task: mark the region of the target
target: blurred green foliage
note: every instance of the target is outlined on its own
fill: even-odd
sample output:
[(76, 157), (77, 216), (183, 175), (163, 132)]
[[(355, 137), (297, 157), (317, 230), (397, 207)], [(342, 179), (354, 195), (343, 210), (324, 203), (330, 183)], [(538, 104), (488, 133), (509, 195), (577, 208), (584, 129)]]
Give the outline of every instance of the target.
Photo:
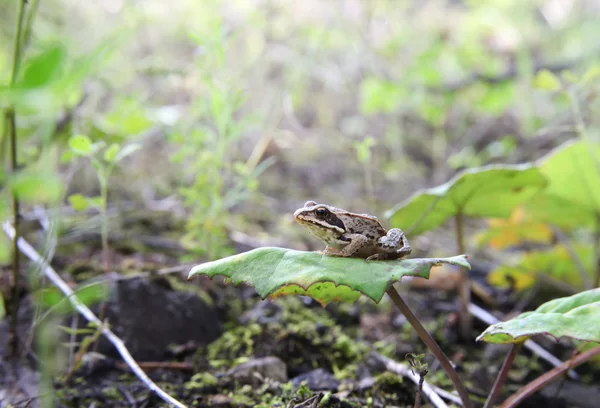
[[(150, 0), (143, 5), (101, 2), (87, 7), (64, 0), (41, 2), (25, 41), (20, 73), (14, 86), (9, 86), (16, 5), (10, 2), (1, 3), (0, 108), (17, 111), (20, 170), (15, 174), (0, 174), (4, 188), (0, 196), (0, 215), (9, 216), (8, 195), (15, 191), (27, 210), (38, 203), (54, 207), (66, 200), (77, 211), (106, 208), (109, 189), (117, 200), (149, 188), (157, 198), (174, 196), (184, 207), (183, 243), (197, 254), (215, 258), (232, 253), (230, 232), (285, 234), (289, 224), (274, 221), (312, 195), (344, 207), (365, 206), (377, 208), (397, 202), (423, 186), (434, 186), (452, 178), (457, 171), (497, 163), (532, 162), (563, 141), (580, 134), (589, 143), (598, 143), (597, 89), (600, 73), (596, 47), (589, 39), (598, 35), (598, 15), (580, 0), (558, 13), (543, 2), (510, 0), (423, 3), (405, 0), (321, 3), (310, 0), (301, 3), (236, 1), (225, 8), (223, 1), (181, 2), (168, 8), (162, 2)], [(547, 167), (559, 169), (548, 191), (555, 197), (544, 205), (532, 201), (537, 222), (559, 225), (575, 241), (591, 238), (593, 219), (560, 201), (571, 199), (582, 174), (595, 174), (592, 161), (570, 159)], [(72, 156), (89, 157), (101, 186), (99, 195), (86, 175), (71, 177), (79, 165)], [(139, 145), (145, 150), (133, 160), (120, 163), (120, 156)], [(107, 178), (116, 162), (123, 166), (120, 177)], [(6, 123), (2, 121), (2, 154), (7, 154)], [(10, 251), (5, 239), (0, 246), (0, 260)], [(281, 208), (272, 205), (269, 196), (282, 203)], [(266, 171), (278, 158), (277, 171)]]

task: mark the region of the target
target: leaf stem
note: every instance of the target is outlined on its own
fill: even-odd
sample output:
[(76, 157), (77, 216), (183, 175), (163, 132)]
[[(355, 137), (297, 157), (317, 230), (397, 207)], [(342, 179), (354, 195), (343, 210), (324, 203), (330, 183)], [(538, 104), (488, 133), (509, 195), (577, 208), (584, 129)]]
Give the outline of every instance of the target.
[(594, 264), (595, 275), (594, 280), (594, 287), (600, 287), (600, 214), (596, 214), (596, 222), (594, 234), (593, 245), (593, 257), (592, 261)]
[(388, 295), (399, 310), (403, 314), (425, 344), (438, 360), (446, 372), (448, 376), (453, 383), (462, 401), (464, 408), (471, 408), (472, 406), (468, 393), (462, 382), (447, 357), (436, 342), (422, 325), (416, 316), (412, 312), (408, 306), (403, 300), (400, 295), (392, 285), (387, 292)]
[(509, 371), (523, 343), (519, 342), (512, 345), (511, 349), (506, 358), (498, 374), (486, 401), (484, 408), (492, 408), (495, 401), (498, 396), (503, 385), (507, 377)]
[[(467, 268), (460, 268), (459, 290), (460, 312), (460, 333), (463, 340), (467, 340), (471, 332), (472, 323), (471, 322), (471, 317), (469, 313), (469, 307), (471, 291), (471, 287)], [(463, 214), (460, 209), (455, 215), (456, 237), (458, 248), (460, 254), (465, 254), (464, 236), (463, 229)]]
[[(20, 205), (17, 194), (13, 191), (12, 196), (13, 222), (15, 233), (12, 242), (12, 267), (11, 298), (10, 354), (16, 356), (18, 348), (17, 327), (18, 317), (17, 319), (19, 304), (18, 295), (20, 263), (20, 253), (18, 247), (18, 241), (20, 234), (20, 217), (19, 219)], [(13, 57), (13, 61), (10, 82), (11, 88), (16, 83), (21, 61), (21, 44), (23, 25), (25, 14), (26, 0), (21, 0), (17, 20), (17, 26), (14, 40)], [(16, 114), (14, 106), (10, 106), (6, 113), (7, 128), (9, 133), (10, 147), (10, 162), (11, 174), (15, 175), (18, 169), (17, 129), (16, 120)]]
[(571, 358), (560, 365), (540, 376), (523, 387), (518, 391), (509, 397), (501, 406), (501, 408), (512, 408), (517, 406), (528, 397), (540, 389), (571, 369), (587, 361), (593, 357), (600, 354), (600, 346), (599, 346)]
[(428, 373), (427, 370), (423, 370), (425, 371), (419, 373), (419, 380), (418, 384), (417, 391), (415, 398), (414, 408), (420, 408), (420, 403), (423, 385), (426, 374)]

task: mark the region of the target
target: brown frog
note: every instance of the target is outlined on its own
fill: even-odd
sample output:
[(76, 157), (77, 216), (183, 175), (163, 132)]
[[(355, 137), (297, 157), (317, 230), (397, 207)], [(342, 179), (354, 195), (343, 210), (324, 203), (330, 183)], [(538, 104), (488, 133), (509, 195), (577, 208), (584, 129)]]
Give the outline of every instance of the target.
[(411, 253), (412, 249), (402, 230), (395, 228), (386, 231), (379, 222), (377, 218), (371, 215), (354, 213), (338, 208), (324, 204), (318, 204), (313, 201), (307, 201), (304, 206), (295, 211), (294, 217), (297, 222), (308, 228), (311, 233), (327, 244), (324, 254), (329, 256), (350, 257), (359, 257), (368, 260), (376, 260), (399, 259)]

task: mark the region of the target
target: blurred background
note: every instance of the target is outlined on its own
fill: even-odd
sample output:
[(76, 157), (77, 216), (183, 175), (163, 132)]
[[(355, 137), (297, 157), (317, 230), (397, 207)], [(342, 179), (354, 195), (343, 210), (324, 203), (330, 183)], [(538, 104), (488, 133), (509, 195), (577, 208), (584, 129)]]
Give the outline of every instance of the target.
[[(495, 163), (514, 164), (537, 160), (565, 141), (582, 136), (582, 128), (596, 142), (599, 123), (597, 91), (600, 78), (600, 3), (596, 0), (298, 0), (103, 0), (30, 0), (21, 19), (18, 0), (0, 2), (0, 107), (16, 112), (19, 178), (9, 178), (10, 166), (6, 164), (1, 180), (21, 197), (22, 232), (73, 285), (112, 270), (124, 276), (212, 259), (263, 246), (280, 246), (311, 251), (324, 246), (293, 221), (292, 212), (310, 200), (380, 217), (385, 227), (391, 227), (383, 214), (421, 189), (445, 183), (462, 170)], [(495, 242), (481, 234), (501, 221), (466, 220), (466, 243), (482, 282), (493, 291), (539, 294), (536, 279), (541, 273), (558, 294), (570, 294), (584, 287), (572, 250), (554, 246), (559, 240), (548, 225), (534, 224), (534, 245), (501, 233)], [(380, 351), (396, 357), (407, 351), (388, 336), (397, 322), (388, 310), (383, 324), (374, 306), (357, 303), (371, 312), (367, 321), (357, 316), (357, 305), (315, 310), (328, 328), (353, 324), (352, 341), (365, 336)], [(234, 318), (260, 301), (248, 292), (202, 279), (200, 295), (219, 310), (219, 328), (242, 330)], [(459, 253), (452, 222), (445, 226), (410, 239), (416, 255), (449, 256)], [(565, 230), (590, 273), (595, 268), (591, 232), (575, 228)], [(3, 289), (9, 286), (11, 243), (4, 235), (0, 241)], [(20, 299), (44, 286), (25, 262)], [(20, 20), (22, 29), (19, 71), (13, 76), (15, 32)], [(0, 124), (3, 158), (9, 155), (10, 116)], [(213, 350), (212, 361), (253, 356), (253, 347), (225, 357)], [(9, 219), (12, 205), (5, 189), (0, 214)], [(335, 339), (346, 362), (359, 359)], [(436, 295), (452, 306), (454, 293)], [(520, 224), (522, 218), (517, 212), (507, 223)], [(249, 338), (265, 335), (254, 325)], [(322, 362), (335, 372), (338, 360)], [(306, 371), (304, 367), (289, 371), (290, 376)], [(6, 289), (5, 304), (13, 301)], [(381, 333), (372, 329), (389, 324)], [(546, 255), (530, 254), (542, 248)]]

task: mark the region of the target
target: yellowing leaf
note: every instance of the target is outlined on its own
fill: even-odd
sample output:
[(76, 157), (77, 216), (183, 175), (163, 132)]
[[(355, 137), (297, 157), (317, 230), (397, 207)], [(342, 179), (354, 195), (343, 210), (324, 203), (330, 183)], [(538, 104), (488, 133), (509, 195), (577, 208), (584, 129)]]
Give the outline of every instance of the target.
[[(502, 265), (497, 268), (488, 275), (488, 279), (491, 284), (498, 286), (509, 286), (512, 282), (518, 290), (523, 290), (532, 286), (538, 278), (538, 274), (545, 274), (554, 279), (568, 284), (575, 287), (582, 287), (583, 285), (579, 270), (565, 247), (561, 245), (557, 245), (546, 251), (536, 251), (525, 254), (516, 264), (510, 265)], [(592, 274), (593, 258), (591, 245), (575, 245), (574, 250), (581, 261), (587, 273)]]
[(495, 249), (500, 250), (526, 242), (545, 243), (550, 243), (553, 236), (552, 231), (548, 225), (540, 222), (528, 221), (525, 216), (525, 211), (523, 207), (519, 206), (513, 210), (510, 218), (506, 220), (502, 219), (491, 219), (488, 221), (490, 228), (485, 232), (478, 236), (480, 244), (486, 244)]

